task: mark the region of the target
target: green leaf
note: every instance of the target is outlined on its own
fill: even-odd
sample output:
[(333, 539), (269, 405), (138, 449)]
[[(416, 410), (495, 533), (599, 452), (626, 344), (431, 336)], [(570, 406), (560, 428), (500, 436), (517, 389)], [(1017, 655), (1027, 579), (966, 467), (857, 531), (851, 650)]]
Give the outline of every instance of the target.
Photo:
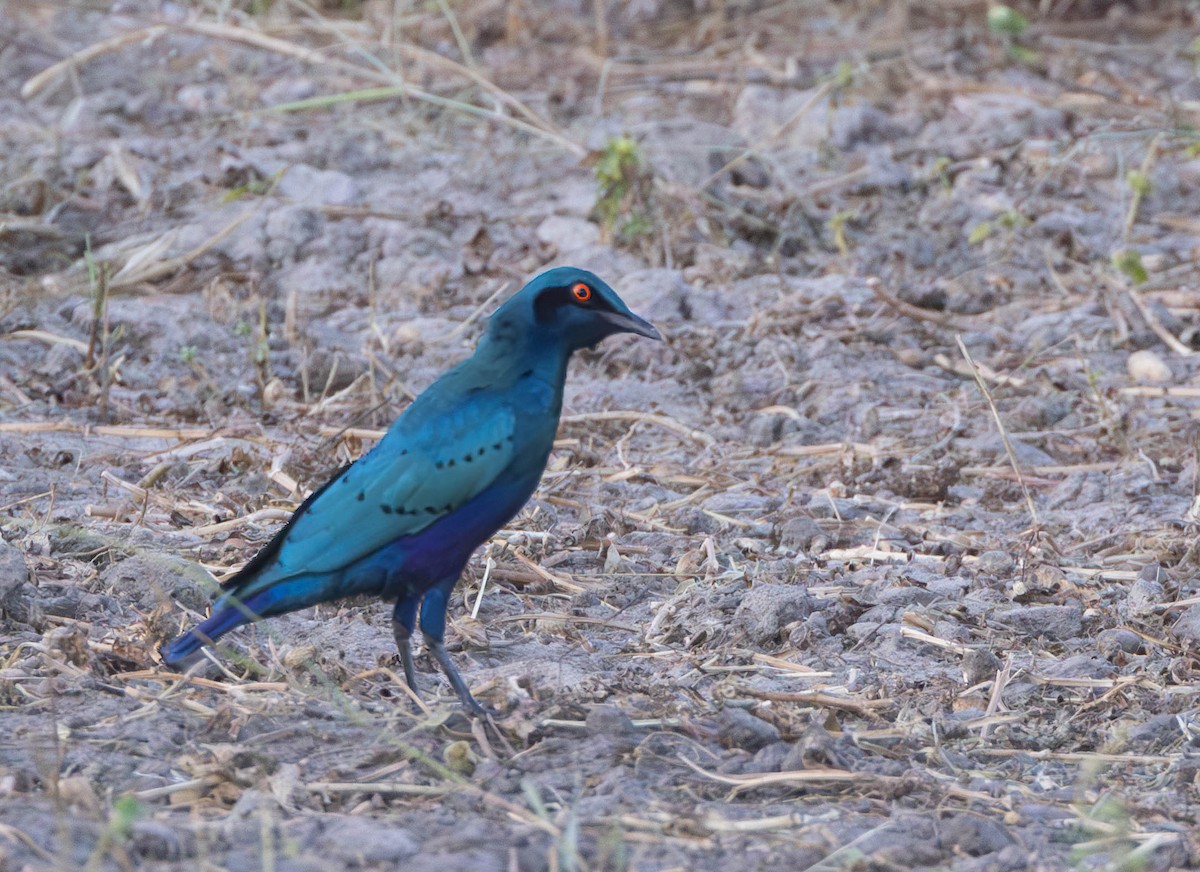
[(1126, 249), (1113, 253), (1112, 264), (1135, 284), (1141, 284), (1148, 280), (1148, 273), (1142, 262), (1140, 254), (1136, 250)]
[(1151, 192), (1152, 184), (1150, 180), (1146, 174), (1137, 170), (1130, 170), (1127, 174), (1126, 179), (1129, 186), (1136, 195), (1140, 197), (1145, 197)]
[(1015, 44), (1010, 44), (1007, 49), (1008, 56), (1016, 62), (1029, 65), (1035, 63), (1039, 58), (1038, 54), (1033, 50), (1021, 45)]
[(114, 802), (109, 824), (111, 830), (115, 836), (121, 839), (127, 838), (135, 821), (144, 815), (145, 810), (139, 801), (132, 795), (123, 795)]
[(976, 225), (971, 231), (968, 237), (968, 243), (971, 245), (978, 245), (988, 238), (991, 234), (992, 230), (992, 226), (989, 221), (985, 221)]
[(990, 6), (987, 15), (987, 26), (991, 31), (1013, 37), (1019, 37), (1028, 27), (1028, 20), (1013, 8), (1000, 4)]

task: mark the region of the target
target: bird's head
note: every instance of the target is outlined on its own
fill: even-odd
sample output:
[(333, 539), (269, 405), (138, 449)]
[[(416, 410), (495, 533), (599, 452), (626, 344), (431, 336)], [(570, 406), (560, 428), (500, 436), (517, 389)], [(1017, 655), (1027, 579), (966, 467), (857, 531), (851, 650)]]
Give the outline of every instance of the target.
[(547, 341), (558, 341), (569, 351), (593, 346), (611, 334), (626, 332), (661, 340), (662, 336), (649, 322), (634, 314), (611, 287), (591, 272), (573, 267), (559, 267), (542, 273), (531, 281), (498, 310), (493, 323), (506, 322), (511, 318)]

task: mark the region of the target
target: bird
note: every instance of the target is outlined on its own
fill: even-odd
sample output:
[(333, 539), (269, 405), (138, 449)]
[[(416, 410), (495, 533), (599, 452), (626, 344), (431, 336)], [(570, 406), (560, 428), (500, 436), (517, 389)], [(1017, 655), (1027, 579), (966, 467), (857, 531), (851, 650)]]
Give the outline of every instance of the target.
[(472, 355), (440, 376), (407, 407), (372, 450), (342, 469), (305, 499), (286, 524), (238, 573), (225, 582), (208, 618), (160, 648), (161, 659), (168, 667), (183, 668), (203, 648), (237, 627), (262, 619), (353, 596), (372, 595), (395, 602), (391, 626), (408, 686), (418, 692), (410, 642), (418, 619), (424, 641), (468, 713), (485, 717), (489, 714), (473, 695), (443, 646), (448, 599), (473, 552), (516, 515), (531, 497), (546, 467), (558, 426), (569, 360), (575, 351), (593, 347), (612, 334), (629, 333), (659, 341), (663, 337), (650, 322), (634, 314), (613, 289), (591, 271), (559, 266), (538, 275), (494, 311)]

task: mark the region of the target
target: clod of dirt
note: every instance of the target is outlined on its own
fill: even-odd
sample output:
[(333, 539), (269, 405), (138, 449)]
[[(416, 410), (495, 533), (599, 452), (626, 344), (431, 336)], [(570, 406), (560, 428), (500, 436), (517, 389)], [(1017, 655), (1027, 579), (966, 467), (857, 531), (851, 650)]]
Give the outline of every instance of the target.
[(637, 734), (637, 730), (629, 716), (618, 707), (611, 705), (596, 705), (588, 712), (585, 721), (588, 732), (593, 735), (602, 735), (620, 737)]
[(56, 659), (78, 666), (83, 666), (88, 661), (87, 631), (77, 624), (52, 628), (45, 634), (44, 643), (48, 652)]
[(0, 540), (0, 618), (30, 625), (36, 629), (40, 628), (42, 620), (42, 611), (37, 601), (36, 588), (29, 582), (30, 574), (23, 555), (19, 549)]
[(1172, 635), (1178, 639), (1194, 642), (1200, 642), (1200, 605), (1193, 605), (1181, 614), (1177, 620), (1170, 628)]
[(758, 645), (766, 645), (777, 641), (784, 628), (789, 624), (808, 617), (815, 606), (805, 587), (791, 585), (759, 584), (745, 593), (734, 615), (734, 626), (745, 631), (750, 640)]
[(820, 526), (813, 520), (805, 516), (800, 516), (788, 520), (781, 525), (779, 532), (779, 542), (781, 547), (789, 551), (806, 552), (812, 547), (814, 542), (824, 541), (828, 538)]
[(310, 166), (301, 164), (290, 167), (284, 174), (279, 183), (279, 192), (298, 203), (308, 205), (347, 205), (357, 202), (360, 197), (359, 187), (353, 178), (346, 174), (335, 170), (320, 170)]
[(780, 741), (779, 730), (773, 725), (743, 709), (728, 707), (721, 710), (718, 720), (718, 738), (721, 744), (727, 748), (756, 752), (765, 747)]
[(989, 649), (967, 651), (963, 656), (962, 665), (965, 684), (970, 687), (995, 677), (1001, 666), (999, 659)]
[(130, 834), (130, 848), (135, 855), (151, 861), (178, 861), (187, 856), (193, 856), (195, 852), (194, 838), (187, 829), (173, 829), (165, 824), (151, 820), (140, 820), (133, 823)]
[(1054, 640), (1063, 641), (1074, 639), (1082, 632), (1083, 609), (1078, 603), (1067, 605), (1050, 605), (1028, 606), (997, 612), (991, 617), (991, 623), (996, 626), (1011, 630), (1019, 635), (1031, 637), (1043, 637)]
[(1011, 575), (1015, 566), (1015, 560), (1008, 552), (996, 550), (989, 550), (980, 554), (976, 563), (976, 567), (980, 574), (990, 577), (1005, 579)]
[(1102, 631), (1097, 637), (1096, 642), (1097, 650), (1102, 656), (1111, 661), (1117, 659), (1122, 654), (1137, 654), (1142, 648), (1142, 638), (1130, 630), (1119, 628), (1112, 628)]
[(210, 602), (210, 592), (215, 591), (217, 584), (202, 568), (193, 563), (169, 556), (149, 553), (140, 553), (110, 566), (101, 576), (102, 588), (125, 603), (131, 604), (144, 611), (151, 611), (165, 602), (176, 601), (193, 611), (204, 613)]
[(944, 848), (953, 849), (974, 857), (992, 854), (1016, 843), (1013, 836), (997, 821), (974, 814), (962, 813), (952, 815), (940, 822), (938, 828), (939, 844)]
[(1104, 679), (1111, 678), (1117, 674), (1116, 668), (1106, 660), (1100, 659), (1088, 654), (1081, 654), (1066, 658), (1045, 668), (1045, 673), (1049, 676), (1062, 679)]

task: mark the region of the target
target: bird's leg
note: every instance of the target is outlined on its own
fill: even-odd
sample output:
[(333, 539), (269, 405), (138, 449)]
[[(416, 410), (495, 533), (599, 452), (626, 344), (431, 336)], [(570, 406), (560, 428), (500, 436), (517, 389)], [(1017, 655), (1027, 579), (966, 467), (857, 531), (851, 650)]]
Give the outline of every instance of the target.
[(453, 664), (443, 644), (447, 600), (457, 580), (456, 576), (427, 591), (421, 605), (420, 624), (422, 633), (431, 653), (442, 668), (463, 705), (471, 714), (484, 718), (490, 717), (490, 712), (475, 699), (457, 669)]
[(453, 664), (441, 640), (432, 639), (426, 636), (426, 642), (432, 654), (442, 668), (463, 705), (470, 713), (479, 717), (486, 718), (490, 717), (490, 712), (474, 698), (461, 675)]
[(406, 682), (415, 695), (418, 691), (415, 675), (415, 670), (411, 650), (412, 627), (415, 621), (417, 604), (420, 598), (402, 599), (397, 601), (393, 615), (392, 623), (394, 636), (401, 660)]

